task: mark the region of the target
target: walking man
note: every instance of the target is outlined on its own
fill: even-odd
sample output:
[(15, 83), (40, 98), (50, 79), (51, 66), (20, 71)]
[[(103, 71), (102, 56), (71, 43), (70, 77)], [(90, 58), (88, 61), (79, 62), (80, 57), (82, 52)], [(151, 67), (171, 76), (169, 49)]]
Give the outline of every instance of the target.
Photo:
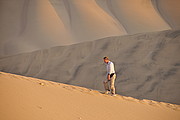
[[(108, 57), (104, 57), (104, 59), (103, 57), (104, 61), (107, 65), (107, 80), (106, 80), (102, 83), (104, 83), (105, 91), (106, 89), (105, 94), (109, 94), (111, 90), (111, 92), (112, 96), (116, 96), (115, 92), (115, 88), (114, 84), (115, 82), (116, 76), (114, 68), (114, 66), (113, 62), (110, 61)], [(110, 83), (110, 89), (109, 86), (109, 81)]]

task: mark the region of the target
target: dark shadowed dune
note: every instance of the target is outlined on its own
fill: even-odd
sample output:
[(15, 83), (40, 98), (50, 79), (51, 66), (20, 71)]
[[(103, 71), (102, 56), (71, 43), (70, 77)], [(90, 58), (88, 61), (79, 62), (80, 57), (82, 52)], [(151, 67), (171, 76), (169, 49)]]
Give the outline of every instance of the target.
[(20, 54), (18, 55), (6, 57), (0, 59), (0, 70), (2, 71), (40, 78), (48, 80), (90, 88), (92, 89), (103, 90), (103, 86), (102, 82), (105, 78), (106, 72), (106, 67), (102, 60), (103, 56), (108, 56), (115, 63), (115, 67), (117, 74), (116, 85), (117, 93), (123, 95), (127, 96), (131, 96), (139, 99), (143, 99), (143, 98), (172, 103), (180, 104), (180, 54), (179, 55), (180, 47), (180, 30), (170, 31), (167, 31), (148, 33), (125, 36), (110, 37), (93, 41), (87, 42), (66, 46), (59, 46), (48, 49), (41, 50), (33, 52)]

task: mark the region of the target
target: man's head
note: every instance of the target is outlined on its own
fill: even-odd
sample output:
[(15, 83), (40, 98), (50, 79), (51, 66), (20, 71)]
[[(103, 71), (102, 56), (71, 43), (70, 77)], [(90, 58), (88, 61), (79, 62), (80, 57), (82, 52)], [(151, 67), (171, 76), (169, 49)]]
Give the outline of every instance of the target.
[(103, 58), (105, 63), (107, 64), (109, 62), (109, 58), (107, 57), (105, 57)]

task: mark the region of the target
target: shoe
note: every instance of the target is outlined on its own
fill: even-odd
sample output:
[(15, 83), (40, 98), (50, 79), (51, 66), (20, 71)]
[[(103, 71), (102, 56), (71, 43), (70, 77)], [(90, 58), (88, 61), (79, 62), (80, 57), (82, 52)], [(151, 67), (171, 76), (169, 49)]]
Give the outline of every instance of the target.
[(108, 94), (110, 94), (110, 91), (105, 91), (106, 96)]
[(118, 96), (116, 94), (112, 94), (112, 96)]

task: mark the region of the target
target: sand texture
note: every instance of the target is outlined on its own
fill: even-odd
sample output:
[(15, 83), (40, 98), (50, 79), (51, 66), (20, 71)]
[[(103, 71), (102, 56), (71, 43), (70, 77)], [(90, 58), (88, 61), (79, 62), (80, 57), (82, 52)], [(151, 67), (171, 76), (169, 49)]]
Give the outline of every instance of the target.
[(139, 33), (146, 32), (159, 31), (173, 29), (180, 29), (180, 13), (179, 15), (180, 7), (179, 8), (180, 0), (113, 0), (0, 0), (0, 13), (1, 17), (0, 22), (0, 57), (4, 57), (6, 55), (14, 55), (20, 53), (28, 52), (56, 46), (70, 45), (76, 43), (84, 42), (112, 36), (116, 36)]
[(178, 0), (152, 0), (152, 2), (154, 5), (154, 6), (158, 12), (161, 16), (166, 22), (167, 23), (171, 26), (171, 28), (175, 29), (179, 29), (180, 27), (180, 14), (175, 14), (178, 10), (179, 12), (180, 6), (179, 8), (180, 1)]
[(166, 103), (147, 100), (138, 100), (133, 98), (121, 96), (112, 97), (112, 96), (101, 94), (100, 92), (85, 88), (67, 85), (60, 83), (52, 82), (33, 78), (16, 75), (0, 72), (0, 93), (1, 97), (0, 102), (0, 119), (3, 120), (110, 120), (108, 119), (117, 120), (121, 119), (126, 120), (180, 120), (180, 106)]
[(81, 86), (97, 90), (103, 90), (103, 81), (106, 77), (106, 66), (103, 62), (103, 57), (108, 56), (115, 64), (115, 68), (117, 75), (116, 84), (115, 82), (117, 94), (134, 97), (140, 99), (144, 99), (144, 98), (158, 101), (162, 101), (170, 103), (180, 104), (180, 80), (179, 82), (180, 74), (180, 57), (179, 53), (180, 49), (180, 30), (171, 31), (173, 30), (169, 30), (167, 31), (157, 32), (140, 34), (124, 36), (110, 37), (94, 41), (86, 42), (68, 46), (59, 46), (48, 49), (6, 57), (0, 59), (0, 70), (2, 71), (40, 78), (53, 81), (74, 85)]

